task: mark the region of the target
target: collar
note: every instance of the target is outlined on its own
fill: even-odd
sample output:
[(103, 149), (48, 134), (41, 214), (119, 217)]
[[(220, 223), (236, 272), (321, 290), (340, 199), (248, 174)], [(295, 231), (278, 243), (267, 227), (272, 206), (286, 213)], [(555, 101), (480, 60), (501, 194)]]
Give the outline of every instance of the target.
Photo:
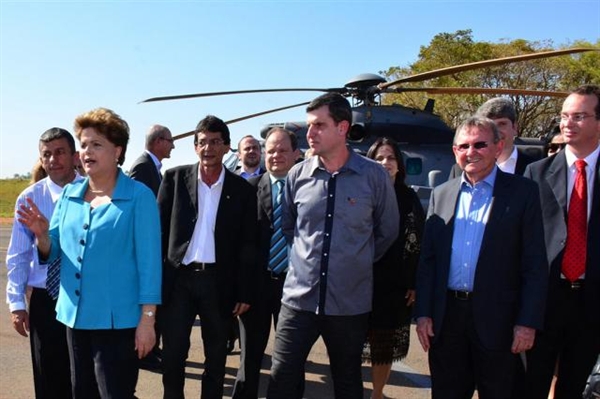
[[(47, 176), (44, 180), (47, 187), (50, 193), (53, 202), (56, 202), (60, 196), (64, 188), (54, 182), (48, 177)], [(75, 172), (75, 176), (73, 180), (70, 182), (73, 183), (79, 181), (83, 179), (76, 170)]]
[(149, 150), (145, 150), (145, 151), (150, 157), (154, 163), (159, 173), (162, 167), (162, 164), (158, 158), (150, 151)]
[[(363, 161), (367, 160), (370, 162), (374, 162), (376, 161), (369, 160), (361, 155), (355, 152), (351, 147), (347, 147), (350, 154), (346, 162), (336, 173), (340, 173), (349, 170), (354, 172), (360, 174), (362, 170)], [(306, 162), (310, 162), (309, 169), (312, 176), (318, 168), (322, 170), (326, 172), (326, 169), (322, 163), (319, 156), (311, 156)]]
[[(221, 164), (221, 171), (218, 178), (215, 182), (211, 187), (215, 185), (221, 185), (224, 183), (225, 173), (225, 166), (224, 168)], [(202, 180), (201, 173), (202, 175), (200, 163), (199, 165), (198, 163), (198, 175), (197, 177), (199, 182), (205, 184)]]
[(287, 176), (288, 175), (281, 177), (276, 177), (274, 176), (270, 173), (268, 173), (269, 178), (271, 186), (272, 185), (274, 185), (277, 181), (281, 180), (285, 181)]
[(466, 185), (471, 188), (472, 188), (480, 184), (484, 183), (488, 185), (493, 189), (496, 178), (498, 171), (498, 167), (499, 166), (495, 165), (491, 172), (481, 181), (473, 185), (466, 179), (464, 171), (461, 175), (461, 187), (465, 187), (463, 186)]
[[(586, 163), (590, 170), (595, 170), (598, 159), (600, 152), (600, 143), (593, 152), (583, 159)], [(570, 169), (578, 159), (570, 150), (568, 146), (564, 148), (567, 165)]]

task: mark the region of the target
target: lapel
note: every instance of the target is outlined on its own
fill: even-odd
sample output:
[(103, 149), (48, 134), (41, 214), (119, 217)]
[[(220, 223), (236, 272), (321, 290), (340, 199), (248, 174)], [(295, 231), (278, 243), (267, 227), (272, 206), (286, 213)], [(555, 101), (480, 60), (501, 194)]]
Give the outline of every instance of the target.
[(507, 211), (509, 210), (509, 199), (511, 195), (518, 195), (518, 193), (511, 192), (510, 176), (498, 169), (496, 178), (494, 184), (490, 208), (490, 215), (485, 227), (480, 250), (480, 254), (484, 254), (487, 246), (497, 244), (489, 237), (493, 237), (493, 233), (496, 228), (502, 228), (502, 219)]
[(190, 166), (185, 173), (184, 178), (185, 188), (187, 189), (190, 200), (191, 199), (194, 211), (197, 217), (198, 211), (198, 182), (199, 162)]
[(564, 151), (560, 151), (558, 154), (554, 155), (556, 157), (549, 167), (548, 172), (545, 177), (559, 205), (565, 214), (567, 209), (567, 166), (566, 157)]
[(272, 224), (272, 214), (273, 210), (272, 203), (272, 191), (271, 186), (270, 177), (269, 173), (264, 173), (260, 179), (258, 183), (257, 190), (257, 197), (259, 205), (264, 211), (268, 218)]

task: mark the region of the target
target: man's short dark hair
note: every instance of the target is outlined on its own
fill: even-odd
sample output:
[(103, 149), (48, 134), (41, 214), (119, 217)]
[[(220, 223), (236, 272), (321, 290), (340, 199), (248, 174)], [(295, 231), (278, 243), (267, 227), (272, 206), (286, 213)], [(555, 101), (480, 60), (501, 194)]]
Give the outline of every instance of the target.
[(600, 86), (596, 85), (583, 85), (573, 90), (570, 94), (584, 95), (588, 95), (592, 96), (595, 95), (598, 100), (595, 109), (595, 119), (600, 121)]
[(48, 143), (55, 140), (63, 138), (67, 140), (72, 155), (76, 152), (75, 146), (75, 142), (73, 137), (70, 132), (62, 128), (54, 127), (45, 131), (41, 136), (39, 140), (40, 144), (44, 143)]
[(475, 115), (481, 116), (492, 119), (496, 119), (505, 118), (509, 119), (513, 124), (516, 122), (517, 118), (516, 112), (514, 104), (510, 99), (500, 97), (494, 98), (487, 101), (478, 108)]
[(194, 134), (194, 145), (197, 145), (198, 141), (197, 137), (198, 133), (207, 133), (205, 132), (221, 133), (221, 137), (225, 145), (230, 145), (230, 132), (227, 125), (224, 121), (213, 115), (208, 115), (200, 121), (197, 125)]
[(270, 135), (276, 132), (281, 132), (285, 134), (289, 137), (291, 145), (292, 150), (294, 151), (298, 149), (298, 139), (296, 135), (296, 134), (289, 130), (285, 129), (281, 127), (273, 127), (266, 133), (265, 138), (265, 142), (269, 137)]
[(326, 93), (311, 101), (306, 110), (308, 113), (324, 106), (328, 106), (329, 114), (336, 123), (337, 124), (343, 121), (348, 121), (348, 130), (352, 125), (352, 109), (350, 104), (347, 99), (338, 93)]

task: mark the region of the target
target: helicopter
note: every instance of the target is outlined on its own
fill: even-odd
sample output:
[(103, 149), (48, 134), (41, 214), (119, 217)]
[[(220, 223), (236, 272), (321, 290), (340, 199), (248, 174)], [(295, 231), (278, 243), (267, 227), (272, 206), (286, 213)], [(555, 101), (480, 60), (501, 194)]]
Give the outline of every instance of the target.
[[(577, 47), (568, 49), (540, 52), (488, 60), (448, 67), (401, 78), (390, 82), (379, 75), (368, 73), (358, 75), (339, 88), (290, 88), (241, 90), (154, 97), (142, 101), (142, 103), (239, 94), (285, 92), (335, 92), (351, 99), (353, 114), (353, 123), (348, 134), (348, 143), (354, 151), (365, 154), (372, 143), (379, 137), (389, 136), (397, 141), (404, 158), (406, 173), (406, 183), (414, 189), (425, 205), (432, 188), (446, 180), (449, 170), (455, 162), (452, 147), (454, 132), (434, 111), (434, 100), (430, 99), (422, 110), (397, 104), (382, 105), (382, 95), (390, 93), (415, 92), (425, 92), (429, 94), (483, 94), (506, 95), (531, 95), (549, 97), (566, 97), (568, 92), (504, 88), (448, 87), (404, 87), (405, 83), (420, 82), (465, 71), (530, 60), (546, 58), (591, 51), (600, 51), (600, 49)], [(305, 122), (268, 123), (260, 132), (263, 139), (268, 131), (275, 126), (282, 127), (297, 134), (300, 149), (305, 151), (309, 147), (306, 138), (307, 127)], [(228, 124), (309, 104), (309, 101), (268, 110), (234, 119), (226, 122)], [(516, 144), (525, 146), (530, 153), (540, 158), (543, 156), (543, 141), (522, 140)], [(176, 140), (193, 135), (194, 130), (172, 137)]]

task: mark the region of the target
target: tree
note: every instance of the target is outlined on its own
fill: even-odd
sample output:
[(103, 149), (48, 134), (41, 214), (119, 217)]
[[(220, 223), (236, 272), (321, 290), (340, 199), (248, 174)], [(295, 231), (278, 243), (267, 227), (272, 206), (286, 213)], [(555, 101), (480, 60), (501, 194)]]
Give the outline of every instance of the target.
[[(555, 91), (568, 91), (582, 84), (600, 84), (600, 52), (590, 52), (566, 56), (514, 63), (501, 66), (462, 72), (412, 84), (411, 87), (463, 87), (508, 88)], [(390, 81), (403, 77), (446, 67), (490, 59), (572, 47), (593, 47), (600, 48), (600, 39), (594, 44), (584, 41), (578, 41), (568, 45), (555, 47), (551, 41), (532, 42), (521, 39), (496, 43), (473, 41), (472, 30), (459, 30), (453, 33), (440, 33), (433, 38), (429, 45), (421, 47), (418, 60), (407, 67), (392, 67), (381, 73)], [(559, 112), (563, 101), (561, 98), (517, 95), (508, 97), (515, 103), (518, 114), (518, 122), (521, 135), (527, 137), (539, 137), (550, 131), (554, 124), (554, 118)], [(443, 94), (435, 96), (436, 103), (435, 110), (449, 125), (455, 127), (467, 116), (473, 114), (479, 105), (495, 95), (470, 95)], [(383, 104), (397, 103), (422, 109), (427, 100), (427, 93), (421, 92), (386, 94), (383, 98)]]

